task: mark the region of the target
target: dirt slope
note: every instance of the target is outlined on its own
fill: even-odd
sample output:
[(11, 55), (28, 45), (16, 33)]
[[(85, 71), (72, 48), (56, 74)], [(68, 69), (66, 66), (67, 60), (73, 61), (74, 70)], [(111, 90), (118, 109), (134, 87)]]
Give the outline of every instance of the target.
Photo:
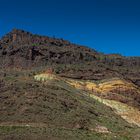
[[(137, 132), (139, 128), (133, 125), (128, 123), (118, 115), (109, 107), (90, 97), (89, 98), (88, 92), (82, 90), (74, 87), (67, 82), (65, 78), (60, 77), (56, 75), (47, 74), (43, 74), (33, 76), (31, 71), (12, 70), (0, 71), (7, 74), (1, 77), (0, 88), (0, 136), (1, 139), (11, 138), (16, 139), (22, 138), (20, 139), (33, 139), (36, 135), (37, 137), (41, 136), (41, 139), (80, 139), (94, 139), (92, 138), (101, 139), (113, 139), (114, 137), (117, 139), (125, 139), (140, 138)], [(39, 81), (34, 80), (37, 79), (39, 78)]]
[(34, 78), (39, 81), (44, 82), (49, 84), (50, 82), (54, 80), (61, 81), (65, 82), (77, 89), (87, 92), (86, 94), (114, 109), (116, 110), (114, 111), (118, 114), (127, 121), (127, 122), (136, 124), (136, 125), (140, 126), (140, 113), (139, 108), (140, 110), (139, 102), (136, 101), (135, 98), (140, 98), (140, 91), (138, 87), (132, 83), (130, 82), (128, 82), (122, 79), (117, 78), (99, 81), (97, 84), (97, 82), (89, 81), (74, 80), (72, 79), (64, 78), (50, 74), (46, 74), (40, 74), (35, 76)]

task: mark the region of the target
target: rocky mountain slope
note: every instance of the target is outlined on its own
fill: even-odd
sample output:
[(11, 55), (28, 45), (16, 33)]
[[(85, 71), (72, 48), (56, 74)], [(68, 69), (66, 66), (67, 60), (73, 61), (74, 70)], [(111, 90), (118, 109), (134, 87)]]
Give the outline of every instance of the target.
[(51, 140), (83, 140), (140, 140), (140, 89), (140, 57), (126, 57), (116, 54), (106, 54), (100, 53), (95, 50), (82, 46), (71, 43), (62, 39), (50, 38), (50, 37), (35, 35), (25, 31), (15, 29), (0, 39), (0, 115), (0, 139), (5, 140), (13, 139), (16, 140), (20, 139), (27, 140), (42, 140), (46, 139)]
[(140, 57), (124, 57), (120, 55), (114, 54), (106, 55), (89, 48), (71, 43), (62, 39), (50, 38), (50, 37), (35, 35), (25, 31), (15, 29), (0, 39), (0, 63), (1, 67), (15, 67), (13, 66), (25, 68), (40, 67), (46, 66), (51, 67), (55, 71), (62, 76), (82, 79), (101, 80), (101, 79), (117, 77), (124, 78), (131, 81), (139, 86), (140, 84)]
[[(40, 81), (47, 84), (47, 85), (53, 81), (61, 82), (66, 83), (74, 88), (78, 89), (83, 92), (85, 92), (86, 95), (95, 99), (100, 102), (105, 104), (110, 107), (116, 110), (117, 114), (118, 114), (125, 119), (129, 123), (133, 123), (139, 126), (140, 126), (140, 100), (139, 102), (140, 96), (140, 88), (136, 86), (132, 83), (116, 78), (112, 79), (108, 79), (101, 81), (96, 82), (94, 81), (84, 80), (86, 81), (71, 79), (67, 78), (63, 78), (52, 74), (44, 73), (42, 74), (41, 74), (34, 76), (35, 80)], [(67, 86), (62, 86), (61, 84), (61, 87), (65, 87)]]
[[(140, 129), (137, 125), (139, 122), (139, 120), (134, 120), (132, 117), (127, 120), (123, 118), (122, 114), (116, 113), (115, 107), (108, 105), (113, 104), (113, 100), (110, 104), (105, 102), (106, 100), (88, 91), (91, 89), (86, 89), (78, 88), (72, 84), (79, 81), (73, 79), (65, 78), (52, 74), (42, 74), (34, 75), (32, 71), (28, 70), (12, 69), (7, 69), (5, 70), (0, 70), (1, 73), (7, 73), (2, 77), (1, 75), (0, 82), (0, 135), (0, 139), (5, 140), (12, 139), (16, 140), (20, 139), (25, 140), (34, 140), (35, 138), (38, 140), (50, 139), (55, 140), (66, 140), (64, 139), (73, 140), (81, 139), (88, 140), (102, 140), (100, 139), (109, 140), (107, 139), (115, 140), (113, 139), (120, 140), (136, 140), (140, 138), (139, 133)], [(133, 112), (135, 116), (138, 112)], [(90, 87), (90, 83), (86, 84)], [(124, 106), (118, 104), (122, 107)]]

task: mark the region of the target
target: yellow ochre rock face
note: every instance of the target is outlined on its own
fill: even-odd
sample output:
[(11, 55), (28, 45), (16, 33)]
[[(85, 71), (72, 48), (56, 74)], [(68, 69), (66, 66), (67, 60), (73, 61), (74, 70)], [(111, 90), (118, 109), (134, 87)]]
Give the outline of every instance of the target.
[(78, 80), (67, 78), (60, 77), (55, 75), (55, 74), (46, 73), (42, 73), (42, 74), (35, 75), (34, 78), (35, 80), (45, 82), (49, 82), (53, 80), (58, 80), (63, 81), (72, 86), (78, 89), (84, 90), (94, 94), (104, 95), (113, 93), (124, 92), (125, 90), (125, 93), (130, 92), (140, 94), (140, 90), (139, 87), (138, 87), (132, 83), (122, 79), (117, 78), (109, 79), (104, 80), (96, 82), (95, 81), (83, 80)]
[(140, 127), (140, 111), (136, 108), (130, 106), (126, 104), (122, 103), (118, 101), (111, 100), (105, 99), (103, 99), (94, 95), (90, 95), (91, 97), (108, 106), (112, 108), (113, 110), (114, 108), (115, 113), (119, 115), (125, 120), (129, 123), (135, 124), (136, 125)]
[(109, 92), (108, 91), (118, 88), (121, 88), (122, 90), (122, 88), (126, 90), (126, 89), (130, 89), (128, 90), (132, 89), (132, 90), (136, 89), (136, 86), (132, 83), (130, 83), (124, 80), (120, 79), (112, 79), (114, 80), (107, 81), (99, 84), (100, 91), (101, 90), (105, 92)]
[(34, 76), (34, 79), (38, 81), (47, 82), (48, 82), (54, 79), (57, 79), (55, 75), (51, 74), (43, 73), (45, 74), (39, 74)]
[[(113, 99), (105, 99), (97, 95), (104, 95), (108, 93), (111, 93), (112, 90), (114, 93), (118, 89), (120, 89), (120, 91), (124, 89), (127, 91), (133, 90), (131, 91), (136, 92), (138, 93), (136, 94), (140, 94), (140, 92), (139, 87), (136, 86), (132, 83), (122, 79), (116, 78), (103, 80), (98, 82), (86, 80), (78, 80), (67, 78), (60, 77), (53, 74), (47, 73), (49, 74), (45, 73), (43, 74), (39, 74), (34, 76), (34, 79), (38, 81), (47, 82), (47, 83), (52, 81), (53, 80), (57, 80), (61, 82), (65, 82), (74, 88), (78, 89), (85, 92), (90, 93), (90, 97), (95, 99), (112, 108), (113, 110), (114, 108), (115, 113), (119, 115), (128, 122), (136, 125), (140, 127), (140, 113), (139, 109), (129, 105), (127, 103), (123, 103), (117, 100)], [(119, 96), (119, 95), (120, 94), (116, 95)], [(97, 94), (94, 94), (95, 93)]]

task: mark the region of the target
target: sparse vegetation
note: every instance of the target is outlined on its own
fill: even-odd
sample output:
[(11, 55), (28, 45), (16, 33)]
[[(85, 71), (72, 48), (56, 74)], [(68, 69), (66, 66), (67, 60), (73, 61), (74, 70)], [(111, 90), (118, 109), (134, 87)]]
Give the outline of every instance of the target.
[[(68, 42), (62, 39), (51, 38), (32, 34), (24, 31), (15, 29), (0, 40), (0, 105), (0, 139), (27, 140), (36, 140), (50, 139), (61, 140), (107, 140), (140, 140), (140, 128), (133, 124), (129, 123), (124, 119), (119, 116), (123, 114), (115, 113), (114, 108), (117, 112), (117, 104), (122, 105), (119, 109), (125, 108), (127, 110), (129, 106), (134, 112), (134, 115), (139, 114), (140, 100), (139, 101), (140, 94), (139, 83), (140, 71), (140, 57), (129, 58), (114, 54), (110, 55), (99, 53), (94, 50)], [(137, 108), (136, 111), (132, 109)]]

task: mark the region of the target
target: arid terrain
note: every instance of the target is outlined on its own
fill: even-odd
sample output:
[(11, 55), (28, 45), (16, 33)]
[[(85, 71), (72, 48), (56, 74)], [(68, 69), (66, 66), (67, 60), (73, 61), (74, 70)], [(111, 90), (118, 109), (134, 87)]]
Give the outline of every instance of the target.
[(104, 54), (84, 46), (77, 45), (63, 39), (59, 39), (43, 36), (33, 34), (22, 30), (14, 29), (0, 39), (0, 119), (0, 139), (5, 140), (69, 140), (140, 140), (140, 57), (127, 57), (117, 54)]

